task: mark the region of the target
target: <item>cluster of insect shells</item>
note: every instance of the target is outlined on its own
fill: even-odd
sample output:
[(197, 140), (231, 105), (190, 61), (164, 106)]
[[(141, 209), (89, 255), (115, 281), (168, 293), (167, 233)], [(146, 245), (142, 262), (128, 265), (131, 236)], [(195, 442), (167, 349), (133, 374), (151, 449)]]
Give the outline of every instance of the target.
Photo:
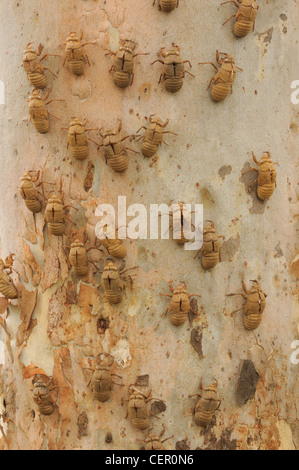
[[(49, 132), (49, 113), (44, 106), (55, 100), (47, 101), (49, 92), (43, 97), (39, 91), (47, 87), (47, 81), (44, 70), (51, 71), (42, 66), (41, 62), (48, 54), (41, 57), (42, 47), (37, 50), (29, 42), (24, 53), (23, 64), (30, 84), (34, 87), (29, 100), (29, 110), (30, 118), (38, 132), (43, 134)], [(209, 62), (218, 71), (210, 82), (212, 99), (217, 102), (224, 100), (232, 90), (238, 69), (232, 56), (216, 51), (216, 60), (219, 66)], [(184, 65), (187, 61), (182, 61), (179, 47), (173, 44), (166, 53), (162, 47), (160, 53), (163, 59), (154, 62), (161, 62), (165, 68), (159, 80), (164, 82), (166, 90), (174, 94), (182, 88), (186, 71)], [(115, 56), (112, 70), (114, 83), (121, 89), (133, 84), (133, 63), (136, 44), (132, 41), (125, 40), (117, 53), (108, 53)], [(253, 288), (248, 291), (243, 281), (244, 293), (227, 295), (241, 295), (247, 300), (244, 307), (244, 327), (251, 331), (259, 326), (265, 306), (266, 295), (257, 281), (253, 281)], [(120, 139), (121, 124), (117, 131), (99, 132), (103, 140), (104, 153), (106, 160), (114, 171), (121, 173), (129, 167), (125, 148), (122, 142), (130, 136)], [(198, 426), (207, 427), (210, 423), (221, 402), (217, 396), (218, 384), (216, 380), (205, 388), (200, 384), (201, 393), (197, 395), (199, 399), (194, 409), (194, 421)], [(276, 184), (276, 171), (269, 152), (265, 152), (260, 162), (253, 153), (253, 158), (258, 167), (247, 171), (257, 171), (257, 194), (260, 199), (266, 200), (273, 194)], [(137, 429), (148, 429), (150, 414), (146, 404), (151, 400), (151, 391), (142, 392), (135, 386), (130, 386), (128, 412), (131, 422)], [(101, 402), (107, 401), (111, 395), (113, 384), (111, 369), (114, 360), (108, 354), (98, 361), (93, 372), (93, 388), (94, 398)], [(245, 37), (254, 27), (258, 7), (255, 0), (229, 0), (222, 4), (233, 3), (239, 10), (223, 24), (235, 17), (234, 34), (238, 37)], [(115, 304), (121, 302), (124, 288), (122, 273), (113, 260), (109, 260), (105, 266), (101, 281), (101, 285), (109, 302)], [(203, 232), (203, 245), (200, 251), (203, 268), (212, 270), (220, 261), (220, 238), (225, 238), (217, 235), (214, 223), (210, 220)], [(174, 289), (170, 284), (172, 294), (163, 294), (172, 298), (166, 313), (170, 311), (170, 320), (175, 327), (184, 324), (191, 307), (189, 298), (196, 294), (188, 294), (185, 284)], [(87, 122), (74, 117), (71, 121), (68, 130), (68, 145), (74, 158), (82, 160), (88, 157), (88, 139), (85, 131), (97, 129), (86, 129)], [(144, 127), (145, 133), (141, 136), (142, 142), (141, 153), (146, 157), (153, 157), (163, 141), (163, 133), (173, 133), (164, 129), (169, 121), (163, 123), (160, 118), (150, 116), (148, 128)], [(65, 57), (70, 71), (77, 76), (82, 75), (88, 58), (83, 50), (84, 46), (91, 43), (82, 44), (82, 38), (75, 33), (71, 33), (66, 42)], [(20, 193), (28, 209), (35, 214), (42, 211), (41, 195), (38, 190), (40, 176), (39, 172), (28, 172), (21, 178)], [(54, 194), (48, 201), (45, 214), (49, 230), (54, 236), (64, 235), (65, 225), (64, 208), (62, 200)], [(77, 277), (83, 277), (88, 274), (89, 262), (86, 247), (77, 239), (70, 247), (69, 260)], [(49, 385), (41, 377), (34, 381), (33, 398), (41, 414), (52, 414), (55, 407), (50, 395)], [(6, 298), (13, 299), (17, 298), (17, 291), (9, 276), (12, 272), (13, 254), (4, 261), (0, 260), (0, 291)], [(112, 238), (107, 237), (101, 242), (110, 255), (117, 259), (124, 259), (127, 253), (125, 245), (116, 237)], [(170, 438), (162, 439), (165, 430), (164, 426), (159, 436), (149, 432), (145, 440), (147, 450), (164, 450), (163, 443)], [(179, 0), (157, 0), (159, 10), (169, 12), (179, 7)], [(180, 235), (175, 237), (178, 244), (182, 245), (187, 241), (181, 229)], [(180, 217), (183, 223), (183, 212)]]

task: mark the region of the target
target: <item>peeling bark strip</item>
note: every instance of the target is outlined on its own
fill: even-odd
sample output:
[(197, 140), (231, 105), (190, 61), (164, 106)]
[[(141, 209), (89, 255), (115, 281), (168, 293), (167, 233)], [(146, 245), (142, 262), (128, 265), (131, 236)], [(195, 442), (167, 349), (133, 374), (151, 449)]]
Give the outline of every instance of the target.
[(254, 364), (249, 360), (244, 360), (242, 366), (240, 376), (238, 382), (236, 394), (236, 398), (238, 406), (242, 406), (246, 404), (250, 400), (254, 397), (256, 390), (257, 385), (260, 377), (258, 373), (255, 368)]

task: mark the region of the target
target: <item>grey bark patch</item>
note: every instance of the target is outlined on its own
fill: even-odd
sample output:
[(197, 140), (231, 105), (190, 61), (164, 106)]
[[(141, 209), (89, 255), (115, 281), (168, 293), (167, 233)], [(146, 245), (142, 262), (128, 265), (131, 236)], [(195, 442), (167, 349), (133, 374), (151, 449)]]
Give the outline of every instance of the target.
[(161, 413), (165, 411), (166, 410), (166, 406), (164, 402), (160, 401), (154, 401), (151, 406), (151, 412), (156, 415)]
[(199, 327), (195, 327), (191, 332), (191, 338), (190, 342), (194, 349), (198, 354), (200, 359), (203, 359), (202, 342), (203, 335), (201, 327), (197, 326)]
[(240, 376), (238, 382), (236, 393), (236, 400), (238, 406), (242, 406), (246, 404), (250, 400), (254, 397), (256, 390), (257, 385), (260, 377), (254, 366), (253, 362), (249, 360), (244, 360), (242, 366)]
[(232, 167), (229, 165), (224, 165), (226, 166), (222, 166), (219, 170), (218, 173), (222, 179), (223, 180), (225, 180), (225, 177), (230, 174), (231, 174), (232, 170)]
[(247, 162), (242, 169), (242, 173), (241, 180), (243, 183), (245, 187), (246, 193), (250, 195), (251, 196), (253, 200), (253, 204), (251, 208), (250, 207), (250, 212), (256, 214), (263, 214), (265, 210), (265, 203), (258, 198), (256, 188), (256, 183), (253, 182), (258, 178), (258, 173), (254, 171), (244, 174), (243, 173), (251, 168), (251, 165)]
[(187, 439), (183, 439), (185, 440), (177, 441), (175, 445), (175, 450), (190, 450), (190, 447), (187, 442)]
[(233, 261), (233, 259), (240, 247), (240, 234), (237, 234), (237, 238), (231, 238), (228, 240), (223, 242), (221, 249), (221, 260), (222, 262), (227, 261)]

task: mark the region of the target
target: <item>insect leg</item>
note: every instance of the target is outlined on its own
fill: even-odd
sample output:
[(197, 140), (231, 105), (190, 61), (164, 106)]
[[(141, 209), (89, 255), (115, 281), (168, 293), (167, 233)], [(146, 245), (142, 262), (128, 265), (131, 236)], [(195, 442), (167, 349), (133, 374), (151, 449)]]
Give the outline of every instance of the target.
[(210, 62), (205, 62), (201, 63), (198, 63), (198, 65), (209, 65), (207, 64), (212, 65), (218, 72), (218, 68), (214, 63)]
[(188, 71), (186, 70), (183, 72), (186, 73), (193, 77), (195, 77), (195, 75), (194, 75)]

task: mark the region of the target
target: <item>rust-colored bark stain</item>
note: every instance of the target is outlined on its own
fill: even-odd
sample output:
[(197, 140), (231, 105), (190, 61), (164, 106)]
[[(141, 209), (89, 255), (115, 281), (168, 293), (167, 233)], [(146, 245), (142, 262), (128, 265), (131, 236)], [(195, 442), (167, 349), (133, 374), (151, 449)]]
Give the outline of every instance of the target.
[[(12, 276), (18, 288), (19, 299), (12, 301), (0, 298), (0, 449), (62, 450), (79, 449), (139, 449), (147, 433), (133, 427), (128, 415), (129, 384), (152, 388), (153, 400), (146, 405), (161, 419), (150, 416), (150, 425), (158, 435), (164, 422), (167, 436), (175, 435), (167, 444), (168, 449), (241, 450), (299, 448), (298, 412), (299, 404), (298, 366), (290, 364), (291, 343), (298, 338), (298, 219), (292, 218), (298, 205), (298, 168), (295, 163), (299, 144), (299, 133), (288, 131), (296, 128), (298, 117), (288, 98), (283, 102), (281, 89), (290, 90), (289, 63), (295, 64), (294, 37), (295, 14), (287, 0), (275, 5), (265, 2), (260, 7), (255, 33), (237, 42), (229, 29), (220, 27), (226, 16), (216, 0), (203, 0), (198, 20), (198, 0), (181, 1), (178, 9), (167, 16), (152, 6), (152, 1), (126, 0), (61, 0), (56, 3), (54, 15), (52, 2), (29, 1), (1, 7), (6, 22), (0, 32), (0, 77), (6, 85), (6, 106), (1, 107), (0, 122), (2, 128), (0, 234), (1, 257), (16, 252), (15, 271)], [(96, 208), (103, 202), (117, 207), (119, 194), (127, 196), (127, 203), (160, 204), (175, 200), (204, 204), (204, 218), (213, 219), (227, 239), (222, 244), (221, 261), (215, 269), (205, 272), (191, 253), (171, 240), (127, 240), (126, 269), (138, 265), (131, 288), (127, 286), (121, 303), (112, 306), (106, 302), (100, 283), (107, 251), (89, 250), (90, 267), (87, 277), (80, 279), (72, 272), (68, 259), (70, 244), (79, 238), (88, 248), (95, 245)], [(132, 135), (147, 122), (152, 112), (171, 123), (171, 130), (177, 134), (160, 147), (158, 157), (150, 162), (141, 155), (141, 142), (125, 140), (126, 146), (140, 153), (128, 152), (129, 166), (125, 174), (116, 174), (105, 162), (103, 149), (88, 140), (89, 156), (81, 161), (73, 159), (67, 145), (67, 133), (60, 128), (68, 126), (72, 115), (88, 121), (87, 128), (116, 129), (122, 119), (122, 136)], [(44, 63), (58, 78), (46, 72), (52, 99), (65, 99), (49, 105), (50, 117), (50, 133), (39, 135), (28, 118), (28, 98), (30, 90), (21, 62), (24, 48), (29, 41), (43, 44), (46, 50), (61, 57), (48, 57)], [(212, 51), (224, 44), (244, 69), (225, 103), (215, 106), (206, 90), (209, 70), (196, 71), (196, 64), (212, 53), (207, 50), (207, 34)], [(173, 41), (181, 44), (182, 56), (190, 58), (195, 78), (185, 81), (183, 89), (174, 96), (158, 85), (157, 69), (150, 66), (162, 46), (169, 47)], [(239, 289), (242, 280), (260, 279), (268, 295), (262, 323), (255, 333), (244, 331), (241, 312), (230, 316), (233, 305), (225, 295)], [(263, 152), (267, 147), (279, 162), (277, 188), (269, 202), (258, 201), (254, 184), (255, 173), (241, 174), (248, 169), (251, 151)], [(134, 58), (134, 84), (123, 91), (114, 85), (109, 69), (112, 62), (104, 53), (118, 50), (120, 38), (136, 40), (136, 52), (149, 52), (148, 56)], [(200, 304), (193, 298), (189, 321), (177, 328), (163, 315), (168, 302), (159, 294), (167, 291), (170, 279), (176, 285), (183, 281), (188, 285), (188, 291), (201, 294)], [(205, 431), (194, 424), (193, 417), (195, 399), (188, 396), (199, 391), (200, 379), (210, 384), (214, 376), (218, 381), (221, 406)], [(86, 41), (95, 43), (84, 48), (90, 62), (78, 78), (63, 66), (64, 48), (60, 47), (71, 31), (82, 31)], [(110, 353), (115, 358), (111, 372), (117, 375), (109, 400), (104, 403), (94, 400), (92, 386), (93, 372), (98, 354)], [(24, 171), (42, 169), (43, 212), (35, 215), (29, 212), (19, 194), (19, 181)], [(41, 416), (32, 398), (32, 374), (43, 371), (53, 379), (54, 414)], [(49, 234), (44, 215), (46, 202), (53, 192), (60, 194), (66, 207), (66, 234), (58, 237)], [(101, 144), (97, 131), (90, 131), (87, 136)], [(281, 52), (277, 68), (277, 51)]]

